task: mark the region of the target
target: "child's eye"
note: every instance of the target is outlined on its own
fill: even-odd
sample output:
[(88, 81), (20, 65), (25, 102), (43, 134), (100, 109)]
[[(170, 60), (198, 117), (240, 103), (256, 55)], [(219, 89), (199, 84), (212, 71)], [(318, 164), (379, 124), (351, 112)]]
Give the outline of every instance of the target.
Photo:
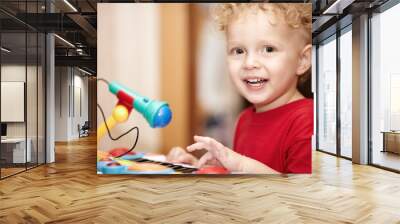
[(232, 54), (237, 55), (243, 54), (245, 52), (244, 49), (240, 48), (233, 48), (231, 51)]
[(269, 46), (265, 46), (263, 49), (265, 53), (271, 53), (275, 51), (275, 49), (273, 47)]

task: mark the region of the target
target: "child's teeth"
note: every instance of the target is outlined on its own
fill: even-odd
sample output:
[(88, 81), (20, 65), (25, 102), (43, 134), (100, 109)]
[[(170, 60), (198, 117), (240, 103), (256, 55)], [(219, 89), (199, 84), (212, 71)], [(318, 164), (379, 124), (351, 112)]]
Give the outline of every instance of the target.
[(264, 84), (265, 80), (260, 78), (254, 78), (250, 79), (247, 79), (245, 80), (247, 84), (252, 86), (255, 87), (260, 87)]
[(261, 83), (264, 81), (261, 79), (248, 79), (247, 82), (251, 84), (256, 84)]

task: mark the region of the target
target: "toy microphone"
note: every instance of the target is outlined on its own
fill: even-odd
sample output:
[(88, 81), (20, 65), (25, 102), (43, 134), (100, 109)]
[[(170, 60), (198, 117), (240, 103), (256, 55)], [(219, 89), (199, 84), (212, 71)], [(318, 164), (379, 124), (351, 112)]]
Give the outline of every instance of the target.
[(164, 127), (169, 124), (172, 118), (172, 113), (168, 104), (163, 101), (151, 100), (113, 81), (107, 84), (110, 92), (117, 96), (119, 100), (110, 117), (107, 119), (106, 124), (102, 123), (98, 129), (98, 140), (106, 133), (106, 129), (105, 125), (107, 124), (108, 128), (113, 128), (117, 123), (121, 123), (127, 120), (132, 109), (133, 108), (140, 113), (141, 113), (152, 128), (159, 128)]

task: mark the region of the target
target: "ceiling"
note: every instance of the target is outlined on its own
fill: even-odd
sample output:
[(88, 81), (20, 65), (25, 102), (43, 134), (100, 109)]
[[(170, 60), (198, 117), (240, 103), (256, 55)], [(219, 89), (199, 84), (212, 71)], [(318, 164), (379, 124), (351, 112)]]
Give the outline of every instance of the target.
[(369, 11), (372, 11), (389, 1), (387, 0), (312, 0), (313, 8), (313, 26), (312, 31), (314, 44), (318, 43), (323, 40), (335, 33), (336, 31), (341, 29), (352, 23), (352, 19), (360, 15)]
[[(2, 59), (8, 61), (12, 61), (16, 62), (24, 59), (26, 54), (27, 59), (36, 57), (36, 51), (41, 50), (45, 45), (41, 43), (36, 43), (37, 35), (46, 32), (51, 32), (56, 34), (55, 43), (56, 65), (69, 66), (78, 66), (96, 72), (97, 42), (97, 0), (47, 0), (47, 6), (45, 0), (0, 0), (0, 19), (2, 34), (2, 46), (12, 50), (11, 52), (6, 54), (2, 51)], [(67, 44), (64, 40), (72, 44)]]

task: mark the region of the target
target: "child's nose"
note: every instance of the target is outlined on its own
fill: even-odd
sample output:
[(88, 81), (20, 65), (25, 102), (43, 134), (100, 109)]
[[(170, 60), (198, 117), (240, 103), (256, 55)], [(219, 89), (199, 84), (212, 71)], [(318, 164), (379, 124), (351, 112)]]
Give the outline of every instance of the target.
[(247, 56), (246, 56), (244, 65), (245, 69), (250, 69), (259, 68), (260, 65), (257, 58), (254, 54), (249, 54), (251, 53), (247, 54)]

